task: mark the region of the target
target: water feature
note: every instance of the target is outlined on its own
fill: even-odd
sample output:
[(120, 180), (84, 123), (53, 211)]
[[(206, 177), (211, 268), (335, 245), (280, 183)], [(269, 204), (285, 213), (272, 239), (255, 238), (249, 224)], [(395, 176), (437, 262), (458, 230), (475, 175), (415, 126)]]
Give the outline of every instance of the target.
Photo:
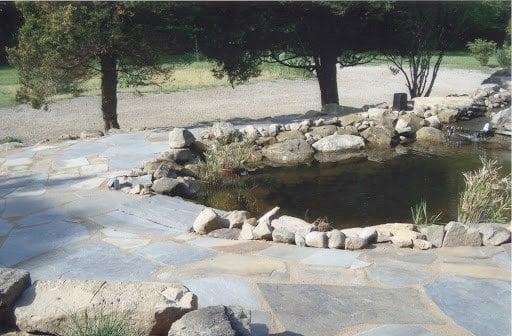
[(431, 214), (442, 212), (442, 221), (456, 220), (459, 194), (464, 186), (463, 172), (476, 169), (480, 166), (479, 157), (484, 154), (499, 161), (503, 166), (502, 171), (504, 175), (510, 173), (510, 150), (486, 150), (476, 145), (468, 145), (451, 150), (442, 155), (431, 155), (420, 153), (407, 154), (381, 163), (369, 161), (346, 164), (316, 164), (308, 166), (281, 168), (265, 168), (240, 179), (234, 186), (210, 190), (201, 202), (228, 210), (235, 209), (246, 209), (258, 216), (273, 206), (279, 205), (284, 213), (311, 221), (319, 217), (325, 216), (338, 228), (365, 226), (389, 222), (411, 222), (410, 207), (422, 200), (426, 201)]

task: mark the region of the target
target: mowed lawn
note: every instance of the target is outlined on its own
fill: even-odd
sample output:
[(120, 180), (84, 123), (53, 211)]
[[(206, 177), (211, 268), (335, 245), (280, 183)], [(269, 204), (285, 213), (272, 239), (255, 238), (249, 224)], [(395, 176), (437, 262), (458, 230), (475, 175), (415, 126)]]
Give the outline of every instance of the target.
[[(158, 85), (153, 84), (135, 87), (128, 87), (120, 80), (119, 92), (162, 92), (160, 93), (229, 85), (226, 78), (221, 79), (215, 78), (212, 72), (213, 64), (203, 59), (194, 60), (189, 57), (178, 59), (164, 65), (174, 67), (169, 78), (154, 78)], [(9, 66), (0, 66), (0, 108), (16, 105), (15, 95), (19, 84), (16, 70)], [(260, 76), (249, 81), (251, 82), (282, 79), (298, 79), (312, 77), (307, 72), (275, 64), (263, 64)], [(442, 66), (450, 68), (489, 71), (497, 67), (496, 58), (492, 57), (487, 67), (480, 66), (476, 60), (464, 52), (458, 52), (445, 55)], [(97, 76), (80, 84), (81, 90), (80, 95), (86, 96), (99, 94), (100, 84), (100, 78)], [(72, 94), (61, 94), (53, 99), (64, 99), (71, 98)], [(373, 64), (382, 64), (387, 62), (377, 59)]]

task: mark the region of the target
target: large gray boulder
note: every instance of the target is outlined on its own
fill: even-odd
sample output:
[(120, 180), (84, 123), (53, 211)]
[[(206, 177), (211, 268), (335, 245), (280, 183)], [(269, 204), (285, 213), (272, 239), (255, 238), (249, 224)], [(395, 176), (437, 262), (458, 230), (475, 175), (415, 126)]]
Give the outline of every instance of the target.
[(262, 153), (268, 160), (274, 163), (286, 165), (292, 165), (310, 162), (313, 156), (314, 152), (313, 148), (305, 140), (299, 139), (292, 139), (290, 140), (286, 140), (263, 148)]
[(324, 125), (322, 126), (312, 127), (309, 132), (315, 139), (320, 139), (333, 134), (337, 132), (337, 126), (333, 125)]
[(170, 148), (176, 149), (189, 147), (195, 140), (195, 138), (193, 134), (189, 131), (185, 129), (181, 128), (174, 128), (173, 130), (169, 132), (169, 144)]
[(503, 130), (510, 131), (512, 130), (511, 123), (511, 109), (509, 106), (509, 108), (502, 110), (498, 112), (495, 112), (491, 114), (491, 125), (495, 128), (499, 130)]
[(91, 318), (98, 314), (104, 314), (111, 311), (123, 318), (123, 322), (128, 324), (134, 335), (148, 335), (163, 336), (167, 334), (172, 324), (185, 314), (197, 308), (197, 297), (184, 286), (166, 283), (133, 282), (125, 283), (111, 283), (103, 281), (87, 280), (55, 280), (53, 281), (37, 281), (23, 293), (22, 297), (17, 301), (15, 310), (16, 324), (19, 329), (26, 332), (56, 335), (68, 335), (70, 330), (74, 325), (73, 321), (77, 318), (82, 318), (86, 315)]
[(21, 295), (25, 289), (29, 287), (31, 282), (29, 272), (20, 269), (4, 268), (0, 268), (0, 324), (10, 325), (13, 321), (13, 306), (15, 302)]
[(382, 126), (372, 126), (363, 131), (361, 134), (371, 145), (379, 147), (390, 147), (392, 138), (394, 134), (393, 135), (394, 129), (392, 132), (389, 128)]
[(351, 135), (344, 135), (334, 134), (325, 137), (316, 142), (312, 145), (314, 149), (320, 152), (329, 152), (350, 151), (363, 149), (365, 146), (364, 140), (362, 137)]
[(220, 229), (229, 227), (229, 222), (223, 218), (219, 216), (216, 212), (209, 208), (205, 208), (207, 209), (202, 210), (200, 214), (196, 218), (193, 224), (193, 230), (197, 233), (202, 235), (207, 234), (212, 231)]
[(271, 221), (271, 226), (275, 229), (284, 229), (294, 234), (299, 234), (303, 236), (310, 232), (314, 230), (314, 225), (307, 222), (299, 218), (285, 215)]
[(445, 227), (445, 235), (442, 247), (472, 246), (482, 246), (482, 236), (478, 229), (473, 227), (470, 227), (461, 223), (452, 221), (448, 223)]
[(305, 238), (305, 242), (307, 246), (320, 248), (324, 248), (328, 247), (328, 238), (326, 232), (313, 231), (306, 234)]
[(249, 313), (245, 312), (241, 307), (233, 306), (229, 307), (225, 306), (208, 306), (185, 314), (182, 318), (174, 323), (169, 331), (168, 336), (250, 336), (249, 326), (251, 318)]
[(423, 127), (416, 132), (416, 141), (420, 144), (428, 145), (429, 144), (437, 144), (446, 142), (447, 139), (445, 133), (440, 130), (433, 127)]
[(174, 195), (175, 192), (180, 183), (177, 179), (167, 177), (163, 177), (153, 181), (152, 187), (151, 187), (154, 192), (158, 194), (170, 195)]
[(340, 230), (334, 229), (328, 232), (327, 231), (328, 241), (328, 247), (332, 249), (343, 249), (345, 246), (345, 236)]
[(286, 228), (280, 227), (281, 228), (274, 229), (272, 232), (272, 240), (275, 242), (291, 244), (294, 244), (295, 240), (295, 235), (294, 233), (287, 230)]
[(488, 246), (498, 246), (505, 243), (510, 242), (511, 237), (511, 233), (509, 229), (510, 226), (508, 225), (493, 223), (482, 223), (478, 225), (478, 231), (481, 232), (483, 245)]
[(421, 233), (424, 235), (427, 241), (431, 242), (433, 247), (441, 247), (442, 245), (445, 232), (444, 231), (444, 226), (440, 225), (431, 225), (427, 226), (423, 226), (419, 228)]

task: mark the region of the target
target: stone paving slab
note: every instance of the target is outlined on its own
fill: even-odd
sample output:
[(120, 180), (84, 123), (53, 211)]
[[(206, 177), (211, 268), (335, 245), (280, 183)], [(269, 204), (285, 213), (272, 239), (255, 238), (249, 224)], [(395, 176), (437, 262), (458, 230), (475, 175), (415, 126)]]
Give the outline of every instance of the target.
[(296, 333), (301, 335), (314, 336), (336, 335), (344, 328), (359, 324), (437, 324), (442, 322), (422, 303), (421, 295), (417, 290), (410, 288), (404, 288), (400, 290), (365, 287), (300, 285), (290, 284), (263, 284), (258, 285), (273, 312), (288, 332)]
[(248, 280), (238, 277), (226, 277), (212, 277), (196, 279), (187, 279), (183, 281), (183, 284), (198, 296), (198, 301), (199, 307), (203, 307), (213, 305), (238, 305), (253, 310), (258, 310), (260, 307), (254, 288)]
[(511, 332), (510, 317), (511, 319), (511, 295), (510, 282), (490, 279), (480, 279), (468, 277), (442, 276), (425, 287), (428, 296), (438, 305), (441, 310), (458, 324), (470, 331), (476, 336), (509, 336)]
[(84, 280), (88, 279), (112, 281), (142, 281), (146, 280), (150, 277), (158, 270), (158, 266), (155, 265), (149, 260), (137, 255), (124, 252), (116, 247), (103, 242), (88, 242), (67, 247), (54, 253), (30, 261), (20, 266), (25, 269), (29, 270), (33, 280), (42, 279), (80, 279)]
[(405, 287), (419, 284), (423, 284), (429, 281), (431, 274), (427, 271), (409, 263), (395, 261), (391, 260), (387, 261), (383, 260), (371, 266), (367, 269), (368, 276), (382, 285), (394, 287)]
[(420, 326), (396, 325), (387, 325), (383, 326), (377, 327), (357, 334), (356, 336), (434, 336), (436, 335), (431, 333), (431, 332)]
[(214, 257), (217, 253), (212, 250), (171, 242), (165, 242), (163, 243), (155, 243), (133, 250), (139, 255), (141, 255), (160, 264), (170, 266), (182, 266), (186, 264)]
[(357, 259), (361, 253), (359, 252), (350, 251), (333, 249), (319, 249), (314, 254), (302, 260), (304, 264), (323, 266), (335, 266), (354, 269), (365, 267), (369, 266), (370, 264), (366, 262)]
[(301, 260), (310, 256), (318, 252), (318, 250), (314, 248), (310, 248), (306, 247), (300, 248), (294, 245), (280, 244), (276, 244), (257, 253), (260, 255), (262, 255), (281, 259), (289, 261), (296, 261)]
[(82, 225), (63, 221), (58, 221), (33, 227), (25, 227), (12, 230), (0, 248), (0, 263), (8, 266), (12, 266), (28, 259), (42, 254), (61, 247), (72, 242), (89, 237), (87, 231)]
[(12, 227), (12, 226), (7, 220), (1, 219), (0, 220), (0, 236), (3, 236), (8, 234)]
[(119, 210), (115, 210), (108, 213), (90, 218), (96, 223), (106, 228), (110, 228), (133, 233), (143, 236), (164, 235), (176, 234), (177, 231), (160, 224), (154, 222), (147, 219), (132, 215)]

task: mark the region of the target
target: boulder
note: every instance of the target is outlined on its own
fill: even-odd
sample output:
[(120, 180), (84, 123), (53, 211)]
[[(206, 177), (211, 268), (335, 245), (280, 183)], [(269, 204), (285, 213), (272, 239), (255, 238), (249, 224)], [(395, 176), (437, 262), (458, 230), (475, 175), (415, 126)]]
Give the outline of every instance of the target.
[(416, 132), (418, 130), (423, 127), (423, 125), (424, 119), (418, 116), (417, 114), (413, 113), (407, 113), (403, 115), (402, 115), (397, 122), (401, 120), (406, 122), (409, 127), (411, 127), (412, 131), (412, 132)]
[(411, 242), (413, 242), (414, 249), (415, 248), (423, 250), (427, 250), (433, 247), (432, 243), (426, 240), (420, 239), (415, 239)]
[(327, 233), (328, 241), (328, 247), (332, 249), (343, 249), (345, 246), (345, 236), (340, 230), (334, 229)]
[(31, 281), (29, 272), (20, 269), (4, 268), (0, 268), (0, 325), (12, 325), (14, 316), (13, 314), (14, 310), (14, 303), (30, 285)]
[(259, 240), (272, 240), (272, 233), (273, 229), (268, 221), (258, 221), (258, 224), (254, 227), (252, 232), (253, 234), (254, 239)]
[(483, 245), (488, 246), (498, 246), (505, 243), (510, 242), (511, 237), (511, 233), (509, 229), (505, 225), (492, 223), (482, 223), (478, 225), (478, 231), (481, 232)]
[(169, 167), (170, 166), (164, 163), (161, 163), (155, 171), (154, 170), (153, 177), (156, 181), (157, 180), (161, 178), (174, 178), (174, 180), (177, 176), (176, 172)]
[(413, 246), (413, 240), (403, 236), (392, 236), (391, 238), (391, 242), (398, 247), (403, 248), (409, 248)]
[(230, 137), (234, 135), (238, 132), (236, 128), (231, 123), (227, 122), (215, 122), (212, 126), (211, 130), (213, 135), (217, 138)]
[(354, 114), (349, 114), (338, 118), (340, 125), (344, 127), (346, 126), (353, 125), (366, 119), (368, 115), (367, 113), (352, 113)]
[(492, 113), (491, 116), (491, 120), (490, 122), (493, 128), (495, 128), (499, 130), (511, 131), (512, 130), (511, 123), (511, 109), (509, 106), (509, 108), (496, 112)]
[(241, 229), (237, 228), (223, 228), (215, 230), (214, 230), (208, 233), (208, 236), (214, 238), (226, 239), (231, 240), (238, 240), (240, 236), (241, 232)]
[(399, 134), (406, 134), (413, 133), (414, 131), (413, 127), (405, 120), (401, 118), (399, 118), (395, 126), (395, 131)]
[(365, 248), (367, 245), (367, 241), (363, 239), (358, 236), (346, 236), (345, 243), (345, 249), (350, 250), (356, 250)]
[(446, 142), (446, 137), (445, 133), (440, 130), (433, 127), (423, 127), (416, 132), (416, 141), (421, 144), (431, 144), (442, 143)]
[(330, 162), (339, 162), (348, 163), (364, 161), (368, 159), (368, 155), (364, 152), (355, 152), (349, 151), (351, 152), (319, 152), (315, 153), (314, 158), (316, 161), (325, 163)]
[(51, 281), (38, 281), (25, 291), (16, 304), (15, 314), (17, 327), (24, 332), (58, 335), (68, 335), (74, 319), (83, 317), (87, 314), (88, 318), (94, 318), (94, 315), (112, 311), (122, 317), (124, 323), (128, 323), (134, 335), (153, 335), (163, 336), (167, 334), (172, 324), (185, 314), (197, 308), (197, 297), (184, 286), (166, 283), (133, 282), (121, 283), (112, 283), (103, 281), (87, 280), (55, 280)]
[(229, 307), (228, 306), (209, 306), (187, 313), (180, 319), (173, 324), (167, 336), (250, 336), (249, 326), (251, 318), (250, 313), (246, 312), (240, 307), (235, 306)]
[(248, 211), (235, 210), (230, 212), (225, 215), (225, 217), (229, 224), (229, 228), (241, 228), (243, 224), (246, 220), (250, 218), (250, 215)]
[(387, 235), (393, 235), (397, 232), (407, 230), (415, 231), (416, 227), (414, 224), (408, 223), (385, 223), (387, 224), (383, 224), (372, 226), (379, 233), (381, 233)]
[(337, 132), (336, 134), (343, 135), (359, 135), (359, 133), (356, 127), (354, 126), (346, 126), (344, 127), (338, 127)]
[(359, 150), (365, 148), (364, 140), (362, 137), (351, 135), (344, 135), (334, 134), (325, 137), (316, 142), (312, 145), (314, 149), (320, 152), (334, 152), (354, 150)]
[(455, 109), (443, 109), (438, 113), (437, 117), (438, 117), (440, 122), (444, 124), (448, 124), (451, 123), (456, 122), (458, 117), (459, 111)]
[(441, 247), (443, 242), (444, 234), (444, 226), (440, 225), (430, 225), (428, 226), (424, 226), (420, 227), (420, 231), (425, 237), (429, 242), (431, 242), (433, 247)]
[(304, 134), (301, 131), (297, 130), (289, 130), (291, 131), (287, 131), (281, 132), (276, 136), (277, 142), (282, 142), (287, 140), (291, 140), (298, 139), (304, 140), (305, 138)]
[(294, 217), (285, 215), (271, 221), (271, 226), (275, 229), (283, 229), (294, 234), (299, 234), (303, 236), (310, 232), (314, 230), (314, 225), (307, 222), (299, 218)]
[(173, 161), (179, 164), (183, 164), (197, 161), (199, 158), (193, 151), (188, 148), (172, 148), (164, 152), (159, 155), (158, 159), (168, 161)]
[(427, 126), (439, 129), (441, 128), (441, 123), (438, 117), (439, 116), (432, 116), (425, 118), (425, 120), (427, 123), (426, 127)]
[(241, 130), (245, 137), (247, 139), (250, 141), (254, 141), (257, 137), (258, 139), (259, 134), (258, 130), (252, 125), (248, 125), (244, 127)]
[(195, 138), (193, 134), (188, 130), (181, 128), (174, 128), (173, 130), (169, 132), (169, 144), (170, 148), (176, 149), (189, 147), (195, 140)]
[(275, 242), (291, 244), (295, 244), (295, 233), (288, 231), (286, 228), (282, 227), (278, 227), (280, 228), (275, 228), (272, 232), (272, 240)]
[(314, 138), (319, 139), (320, 139), (333, 134), (337, 132), (337, 126), (333, 125), (323, 125), (325, 126), (312, 127), (309, 132)]
[(275, 207), (269, 211), (262, 216), (258, 219), (257, 224), (264, 223), (270, 225), (272, 220), (274, 220), (278, 216), (280, 209), (279, 207)]
[(482, 246), (482, 236), (478, 229), (470, 227), (461, 223), (452, 221), (448, 223), (445, 227), (445, 234), (442, 247), (470, 246)]
[(370, 144), (377, 146), (390, 147), (392, 138), (394, 134), (388, 129), (382, 126), (373, 126), (364, 130), (361, 134)]
[(243, 223), (239, 237), (239, 240), (254, 240), (255, 238), (253, 232), (253, 231), (255, 227), (247, 222), (245, 222)]
[(190, 197), (194, 196), (197, 192), (199, 192), (201, 185), (199, 181), (192, 177), (188, 176), (180, 176), (176, 178), (179, 183), (179, 184), (175, 190), (176, 190), (176, 195), (186, 197)]
[(321, 248), (326, 248), (328, 245), (328, 238), (326, 232), (312, 231), (305, 235), (305, 242), (307, 246)]
[(153, 181), (152, 187), (151, 187), (155, 193), (159, 194), (170, 195), (174, 195), (175, 193), (176, 188), (178, 187), (180, 183), (177, 179), (167, 177), (163, 177)]
[(368, 118), (375, 121), (379, 121), (389, 112), (388, 109), (384, 108), (379, 108), (375, 107), (373, 108), (369, 108), (367, 112)]
[(212, 231), (215, 230), (228, 227), (228, 222), (224, 219), (219, 216), (216, 212), (209, 208), (205, 208), (196, 218), (193, 224), (193, 228), (196, 233), (201, 234), (207, 234)]
[(378, 234), (377, 233), (376, 229), (372, 227), (367, 227), (363, 228), (359, 231), (358, 236), (363, 239), (368, 243), (372, 243), (376, 242)]
[(295, 237), (295, 245), (299, 247), (305, 247), (306, 245), (305, 237), (299, 234), (296, 234)]
[(314, 152), (313, 148), (305, 140), (299, 139), (294, 139), (290, 140), (287, 140), (262, 148), (262, 154), (270, 161), (278, 164), (291, 165), (299, 164), (308, 162), (312, 159)]

